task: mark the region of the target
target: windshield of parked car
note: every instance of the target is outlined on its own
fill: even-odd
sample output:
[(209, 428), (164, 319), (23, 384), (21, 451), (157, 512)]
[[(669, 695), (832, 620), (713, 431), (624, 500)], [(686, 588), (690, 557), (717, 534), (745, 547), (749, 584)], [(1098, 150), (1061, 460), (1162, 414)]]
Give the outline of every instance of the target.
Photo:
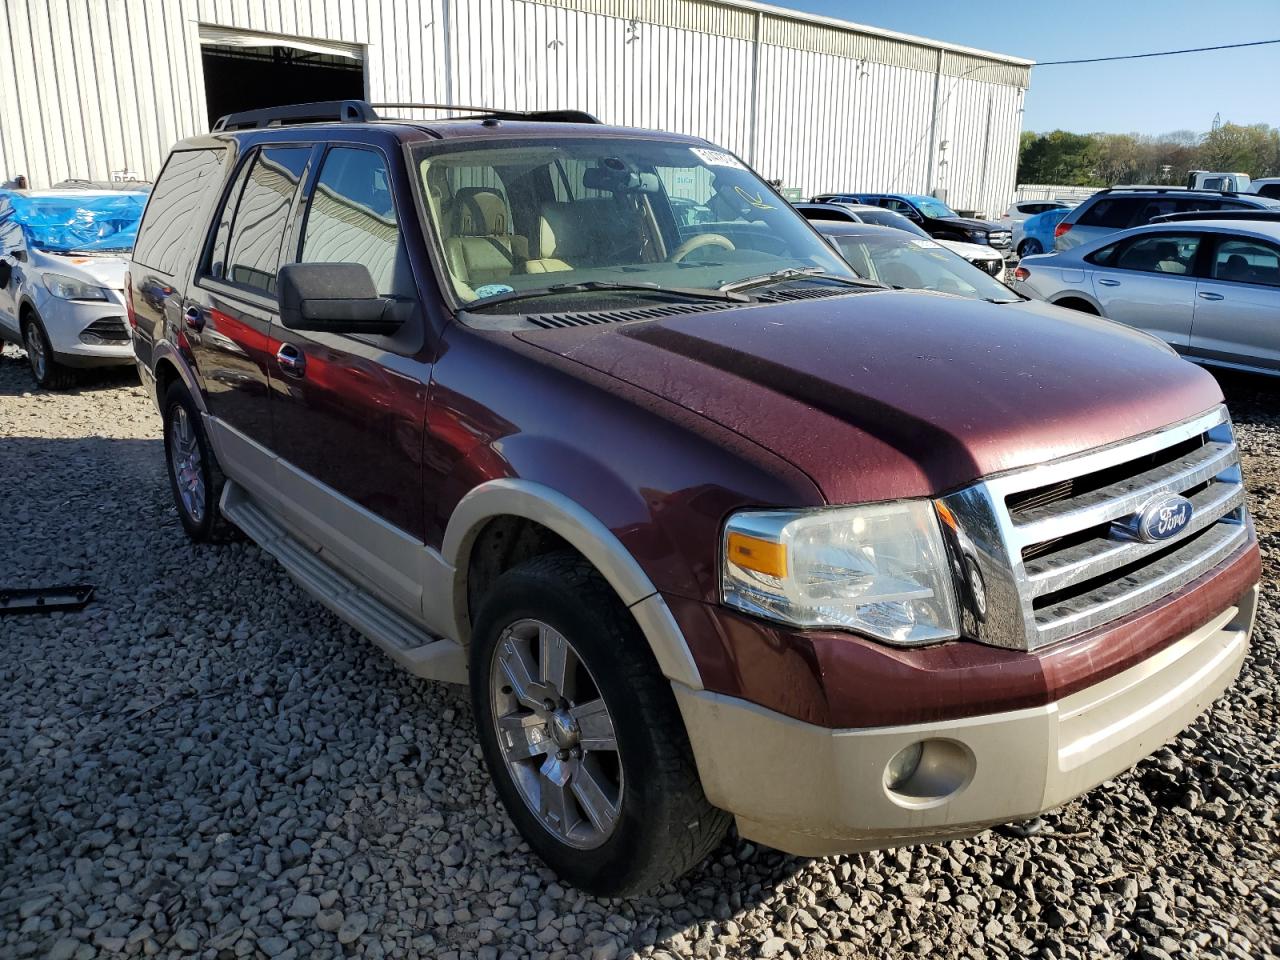
[(438, 238), (448, 280), (458, 300), (478, 306), (485, 300), (552, 288), (583, 284), (624, 284), (640, 288), (716, 290), (749, 278), (793, 269), (851, 279), (850, 270), (786, 202), (729, 153), (695, 144), (611, 137), (585, 137), (548, 140), (516, 139), (478, 146), (460, 141), (420, 147), (416, 158), (433, 235)]
[(863, 222), (890, 227), (906, 231), (920, 237), (926, 237), (930, 236), (919, 226), (906, 217), (893, 211), (880, 209), (860, 210), (857, 215)]
[(931, 218), (945, 218), (959, 216), (948, 205), (941, 201), (933, 198), (921, 198), (916, 201), (916, 205), (923, 214)]
[(1004, 302), (1022, 299), (1009, 288), (959, 256), (947, 250), (931, 239), (885, 233), (859, 235), (852, 233), (833, 237), (838, 249), (859, 276), (901, 289), (922, 289), (949, 293), (969, 298)]

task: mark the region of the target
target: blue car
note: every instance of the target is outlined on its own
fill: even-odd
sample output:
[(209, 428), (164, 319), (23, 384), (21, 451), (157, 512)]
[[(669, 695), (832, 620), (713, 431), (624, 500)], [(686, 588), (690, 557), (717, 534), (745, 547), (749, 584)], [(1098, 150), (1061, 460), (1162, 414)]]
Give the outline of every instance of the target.
[(1049, 210), (1033, 216), (1024, 221), (1022, 227), (1023, 238), (1019, 243), (1017, 251), (1019, 257), (1031, 256), (1054, 250), (1054, 234), (1056, 226), (1072, 211), (1070, 207)]

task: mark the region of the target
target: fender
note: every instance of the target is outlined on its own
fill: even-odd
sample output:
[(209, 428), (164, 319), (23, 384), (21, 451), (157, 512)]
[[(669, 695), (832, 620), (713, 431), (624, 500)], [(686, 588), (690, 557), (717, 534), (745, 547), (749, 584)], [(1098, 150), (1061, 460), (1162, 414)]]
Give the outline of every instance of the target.
[[(176, 346), (166, 339), (157, 339), (153, 345), (151, 372), (154, 379), (156, 370), (162, 361), (170, 362), (187, 388), (202, 415), (207, 417), (208, 413), (203, 392), (194, 374), (186, 360)], [(158, 408), (160, 403), (160, 396), (154, 396)]]
[(486, 522), (498, 516), (515, 516), (534, 521), (550, 529), (577, 549), (603, 576), (634, 615), (666, 677), (698, 691), (703, 687), (697, 665), (662, 596), (623, 544), (599, 519), (567, 496), (542, 484), (516, 478), (501, 478), (485, 482), (466, 493), (449, 518), (441, 550), (445, 563), (453, 567), (452, 596), (438, 599), (450, 603), (455, 619), (454, 635), (464, 642), (469, 641), (469, 628), (465, 614), (467, 607), (467, 579), (470, 551)]

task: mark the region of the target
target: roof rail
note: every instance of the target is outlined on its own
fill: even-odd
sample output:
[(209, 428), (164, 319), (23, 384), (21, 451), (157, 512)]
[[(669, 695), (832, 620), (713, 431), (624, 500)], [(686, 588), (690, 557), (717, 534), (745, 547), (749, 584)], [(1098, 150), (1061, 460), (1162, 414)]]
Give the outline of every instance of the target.
[(1280, 222), (1280, 207), (1267, 207), (1248, 210), (1192, 211), (1186, 211), (1162, 215), (1153, 218), (1150, 223), (1162, 223), (1201, 220), (1256, 221), (1269, 222)]
[(1211, 194), (1215, 196), (1254, 196), (1255, 194), (1226, 190), (1218, 190), (1207, 188), (1190, 188), (1183, 186), (1132, 184), (1134, 185), (1119, 185), (1098, 190), (1093, 196), (1111, 193), (1129, 191), (1136, 191), (1156, 193), (1186, 194), (1188, 193)]
[(321, 122), (362, 122), (378, 119), (376, 112), (368, 102), (360, 100), (341, 100), (316, 102), (279, 106), (228, 114), (219, 118), (212, 127), (213, 132), (229, 130), (250, 129), (298, 123)]
[(372, 107), (382, 109), (428, 109), (454, 112), (459, 111), (466, 112), (467, 116), (450, 119), (504, 119), (567, 123), (598, 124), (602, 121), (586, 111), (570, 109), (559, 109), (524, 111), (478, 106), (451, 104), (406, 102), (372, 103)]

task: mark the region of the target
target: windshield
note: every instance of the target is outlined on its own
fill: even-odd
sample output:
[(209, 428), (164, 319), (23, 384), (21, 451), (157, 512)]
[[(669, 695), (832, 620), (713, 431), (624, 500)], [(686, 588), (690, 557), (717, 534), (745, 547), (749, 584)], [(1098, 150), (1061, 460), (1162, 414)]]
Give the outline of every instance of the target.
[(939, 218), (956, 217), (958, 216), (948, 205), (941, 201), (933, 198), (920, 198), (916, 201), (916, 205), (923, 214), (931, 218)]
[(929, 239), (916, 238), (907, 234), (846, 235), (838, 235), (833, 238), (843, 256), (860, 276), (900, 289), (923, 289), (949, 293), (969, 298), (999, 301), (1013, 301), (1021, 299), (1013, 291), (978, 268)]
[(147, 197), (145, 193), (71, 191), (56, 194), (32, 195), (14, 191), (0, 191), (0, 230), (11, 245), (19, 234), (30, 248), (53, 253), (90, 252), (126, 252), (132, 249)]
[(878, 209), (860, 210), (857, 214), (863, 222), (900, 229), (911, 233), (917, 236), (926, 238), (930, 236), (919, 226), (906, 217), (893, 211)]
[(605, 283), (710, 290), (779, 271), (797, 269), (852, 278), (850, 270), (787, 203), (781, 200), (734, 156), (717, 150), (683, 143), (603, 137), (510, 140), (478, 147), (466, 143), (436, 144), (420, 148), (416, 158), (433, 233), (440, 241), (449, 280), (458, 299), (467, 302), (570, 285)]

